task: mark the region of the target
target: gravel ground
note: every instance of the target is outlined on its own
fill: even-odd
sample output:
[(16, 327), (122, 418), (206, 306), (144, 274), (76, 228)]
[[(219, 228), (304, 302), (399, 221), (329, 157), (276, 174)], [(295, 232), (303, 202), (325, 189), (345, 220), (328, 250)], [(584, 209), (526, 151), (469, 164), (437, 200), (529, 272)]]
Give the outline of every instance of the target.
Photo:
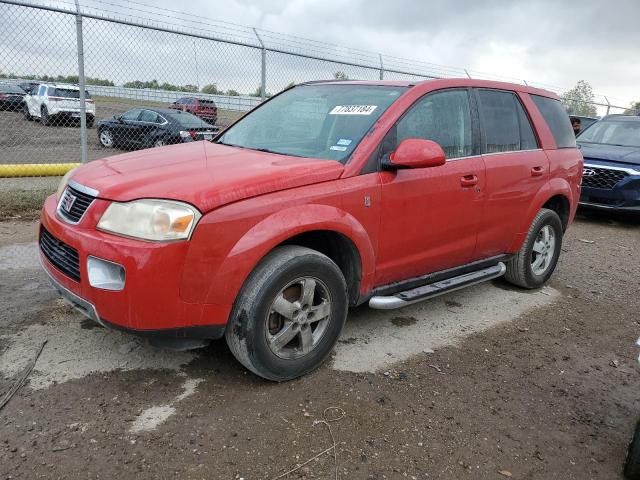
[[(498, 280), (398, 311), (380, 312), (363, 307), (353, 310), (332, 361), (311, 375), (282, 385), (265, 382), (246, 372), (233, 358), (222, 341), (202, 351), (181, 354), (156, 350), (138, 339), (92, 325), (59, 301), (32, 259), (35, 223), (3, 222), (0, 229), (0, 394), (6, 392), (44, 339), (49, 340), (28, 383), (0, 413), (0, 478), (99, 478), (272, 479), (330, 447), (336, 440), (337, 474), (341, 479), (430, 478), (455, 479), (619, 479), (631, 428), (640, 415), (639, 371), (634, 341), (640, 334), (638, 316), (640, 221), (592, 216), (580, 218), (567, 233), (559, 266), (548, 288), (535, 292), (521, 292)], [(331, 451), (283, 478), (336, 478), (334, 458)]]

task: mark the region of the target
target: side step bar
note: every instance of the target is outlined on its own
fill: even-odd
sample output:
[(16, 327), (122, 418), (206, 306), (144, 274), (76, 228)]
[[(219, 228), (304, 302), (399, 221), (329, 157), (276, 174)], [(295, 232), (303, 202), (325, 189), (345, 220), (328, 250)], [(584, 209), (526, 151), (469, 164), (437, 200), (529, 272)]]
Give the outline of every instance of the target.
[(472, 285), (493, 279), (504, 275), (506, 268), (504, 263), (500, 262), (493, 266), (455, 277), (425, 285), (388, 296), (374, 296), (368, 301), (371, 308), (384, 310), (400, 308)]

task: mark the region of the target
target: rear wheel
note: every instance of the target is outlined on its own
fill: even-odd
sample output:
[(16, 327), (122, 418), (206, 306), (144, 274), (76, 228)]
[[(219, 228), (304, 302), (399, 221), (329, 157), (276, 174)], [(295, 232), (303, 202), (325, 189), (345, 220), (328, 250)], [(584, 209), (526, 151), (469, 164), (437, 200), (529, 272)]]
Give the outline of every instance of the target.
[(332, 260), (317, 251), (297, 246), (283, 246), (276, 249), (264, 258), (247, 280), (236, 300), (226, 332), (226, 340), (236, 359), (254, 373), (269, 380), (284, 381), (304, 375), (320, 366), (333, 349), (346, 319), (348, 306), (346, 282), (340, 270)]
[(507, 264), (505, 279), (515, 285), (526, 288), (536, 288), (542, 286), (551, 276), (556, 266), (561, 248), (563, 231), (561, 221), (558, 215), (555, 211), (543, 208), (539, 211), (534, 220), (519, 252)]
[(152, 145), (154, 146), (152, 147), (162, 147), (167, 145), (168, 144), (165, 138), (160, 138), (158, 139), (154, 140)]
[(92, 116), (88, 116), (86, 120), (86, 124), (87, 128), (93, 128), (94, 124), (94, 117)]
[(624, 475), (627, 480), (640, 480), (640, 422), (638, 422), (631, 444), (629, 446), (624, 471)]

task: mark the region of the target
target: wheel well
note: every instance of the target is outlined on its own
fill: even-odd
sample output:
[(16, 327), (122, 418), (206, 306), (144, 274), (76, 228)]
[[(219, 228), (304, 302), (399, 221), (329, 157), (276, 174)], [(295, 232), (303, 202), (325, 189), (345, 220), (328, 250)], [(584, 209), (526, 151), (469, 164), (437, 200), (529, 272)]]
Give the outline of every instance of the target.
[(568, 226), (569, 214), (570, 208), (568, 199), (562, 195), (556, 195), (548, 200), (543, 206), (542, 208), (550, 209), (556, 212), (560, 218), (564, 232)]
[(347, 237), (335, 231), (324, 230), (301, 233), (284, 241), (279, 245), (295, 245), (307, 247), (317, 251), (325, 255), (335, 262), (340, 269), (345, 278), (347, 285), (349, 297), (349, 304), (356, 305), (359, 298), (359, 289), (361, 278), (361, 261), (359, 253), (354, 243)]

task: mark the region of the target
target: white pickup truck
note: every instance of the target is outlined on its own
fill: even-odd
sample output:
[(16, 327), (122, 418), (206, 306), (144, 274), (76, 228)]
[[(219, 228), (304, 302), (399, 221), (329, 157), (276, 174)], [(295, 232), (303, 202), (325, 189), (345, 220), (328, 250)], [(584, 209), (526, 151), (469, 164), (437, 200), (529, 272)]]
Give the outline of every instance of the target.
[[(27, 120), (39, 119), (43, 125), (50, 125), (54, 123), (66, 125), (72, 121), (80, 119), (80, 102), (79, 97), (80, 91), (79, 86), (59, 84), (49, 84), (43, 83), (31, 94), (24, 97), (25, 106), (24, 115)], [(85, 91), (86, 121), (89, 128), (93, 126), (95, 118), (95, 103), (90, 97), (89, 93)]]

